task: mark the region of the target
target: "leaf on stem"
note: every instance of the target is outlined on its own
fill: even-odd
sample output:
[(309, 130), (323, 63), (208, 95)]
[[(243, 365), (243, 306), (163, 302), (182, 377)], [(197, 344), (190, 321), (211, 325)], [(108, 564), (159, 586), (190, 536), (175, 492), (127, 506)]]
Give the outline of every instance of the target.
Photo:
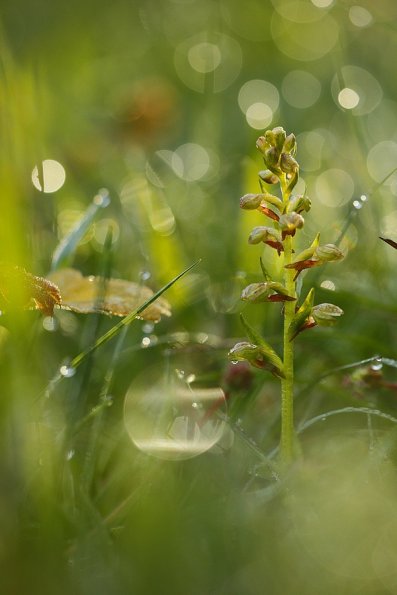
[(242, 314), (240, 314), (240, 318), (249, 339), (250, 343), (237, 344), (229, 353), (229, 359), (236, 361), (246, 360), (255, 367), (269, 370), (273, 374), (281, 378), (285, 377), (283, 369), (283, 362), (274, 350), (263, 338), (260, 334), (251, 327)]
[(311, 257), (307, 258), (307, 254), (310, 249), (299, 254), (292, 264), (285, 265), (285, 268), (297, 270), (294, 279), (295, 281), (302, 270), (322, 265), (329, 262), (335, 262), (344, 258), (343, 254), (334, 244), (328, 244), (316, 247)]
[(305, 299), (299, 308), (298, 308), (290, 325), (288, 331), (289, 340), (291, 341), (301, 332), (316, 325), (316, 321), (314, 319), (311, 315), (314, 299), (314, 289), (312, 288), (307, 295)]

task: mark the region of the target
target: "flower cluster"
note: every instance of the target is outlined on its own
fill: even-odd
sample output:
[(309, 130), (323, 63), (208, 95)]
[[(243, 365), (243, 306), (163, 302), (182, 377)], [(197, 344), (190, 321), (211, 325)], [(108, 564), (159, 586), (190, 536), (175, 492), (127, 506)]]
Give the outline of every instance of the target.
[[(255, 304), (265, 302), (298, 302), (296, 281), (300, 273), (306, 269), (341, 260), (344, 254), (333, 244), (320, 244), (319, 234), (313, 239), (312, 244), (296, 255), (293, 246), (294, 235), (306, 224), (304, 218), (311, 208), (311, 202), (306, 194), (291, 193), (299, 180), (299, 165), (296, 159), (297, 142), (293, 133), (287, 135), (283, 127), (276, 127), (258, 138), (256, 145), (263, 157), (265, 169), (259, 172), (259, 180), (260, 192), (247, 194), (240, 199), (240, 208), (251, 211), (257, 211), (267, 218), (266, 224), (253, 227), (248, 239), (249, 244), (264, 244), (277, 251), (278, 256), (284, 258), (283, 267), (284, 272), (282, 280), (272, 280), (262, 266), (265, 281), (248, 285), (243, 291), (241, 299)], [(302, 331), (317, 325), (330, 326), (344, 313), (340, 308), (332, 304), (324, 304), (314, 305), (314, 290), (311, 289), (300, 306), (285, 306), (284, 310), (289, 312), (283, 321), (287, 326), (287, 334), (290, 342)], [(274, 368), (278, 368), (278, 376), (283, 377), (282, 361), (268, 365), (264, 364), (264, 342), (262, 338), (261, 346), (257, 342), (237, 344), (230, 352), (229, 358), (233, 360), (247, 360), (255, 367), (270, 369), (274, 374)], [(280, 186), (280, 196), (268, 190), (270, 186)]]

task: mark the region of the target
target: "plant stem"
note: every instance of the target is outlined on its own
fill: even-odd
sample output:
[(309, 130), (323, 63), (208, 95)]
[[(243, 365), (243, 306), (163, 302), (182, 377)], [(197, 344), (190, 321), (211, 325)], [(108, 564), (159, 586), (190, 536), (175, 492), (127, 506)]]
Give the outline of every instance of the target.
[[(285, 378), (281, 382), (281, 430), (280, 449), (281, 465), (286, 466), (292, 461), (294, 453), (294, 444), (295, 440), (293, 408), (294, 359), (294, 342), (290, 340), (288, 331), (295, 313), (295, 302), (287, 300), (284, 304), (283, 358)], [(284, 269), (284, 283), (289, 295), (296, 296), (294, 277), (295, 273), (293, 269)], [(287, 234), (283, 242), (284, 252), (284, 266), (292, 263), (293, 245), (293, 237)], [(290, 192), (287, 187), (286, 180), (280, 179), (284, 205), (288, 203)]]
[[(286, 301), (284, 307), (283, 357), (285, 378), (281, 382), (282, 393), (281, 396), (281, 435), (280, 448), (281, 462), (286, 465), (290, 463), (293, 457), (294, 443), (293, 399), (294, 363), (294, 342), (289, 339), (288, 330), (294, 316), (295, 310), (295, 302)], [(295, 296), (294, 270), (285, 269), (285, 284), (289, 295)], [(284, 241), (284, 264), (290, 264), (292, 259), (292, 238), (289, 234)]]

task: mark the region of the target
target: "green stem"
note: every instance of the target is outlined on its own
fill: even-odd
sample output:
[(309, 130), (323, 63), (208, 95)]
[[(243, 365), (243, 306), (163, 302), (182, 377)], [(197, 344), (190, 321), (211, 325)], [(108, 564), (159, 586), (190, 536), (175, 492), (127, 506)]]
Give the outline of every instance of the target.
[[(289, 339), (288, 329), (293, 319), (295, 312), (295, 301), (286, 301), (284, 307), (283, 357), (285, 378), (281, 381), (281, 428), (280, 451), (281, 462), (283, 466), (287, 466), (293, 459), (295, 438), (293, 408), (294, 359), (294, 342)], [(295, 296), (295, 286), (294, 275), (295, 273), (293, 269), (284, 269), (284, 283), (289, 295)], [(292, 263), (293, 245), (293, 240), (291, 235), (287, 235), (283, 241), (284, 251), (284, 265)], [(289, 193), (284, 184), (282, 184), (283, 198), (285, 204), (289, 199)]]

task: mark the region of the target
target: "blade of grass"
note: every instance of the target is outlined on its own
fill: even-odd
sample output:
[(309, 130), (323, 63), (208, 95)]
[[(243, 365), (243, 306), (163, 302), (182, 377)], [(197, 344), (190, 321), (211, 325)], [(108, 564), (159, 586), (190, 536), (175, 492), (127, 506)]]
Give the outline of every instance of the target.
[(59, 268), (59, 267), (67, 265), (70, 261), (79, 243), (90, 226), (99, 210), (108, 206), (110, 200), (108, 191), (105, 189), (101, 189), (95, 197), (81, 218), (72, 229), (60, 242), (54, 252), (51, 267), (51, 272)]

